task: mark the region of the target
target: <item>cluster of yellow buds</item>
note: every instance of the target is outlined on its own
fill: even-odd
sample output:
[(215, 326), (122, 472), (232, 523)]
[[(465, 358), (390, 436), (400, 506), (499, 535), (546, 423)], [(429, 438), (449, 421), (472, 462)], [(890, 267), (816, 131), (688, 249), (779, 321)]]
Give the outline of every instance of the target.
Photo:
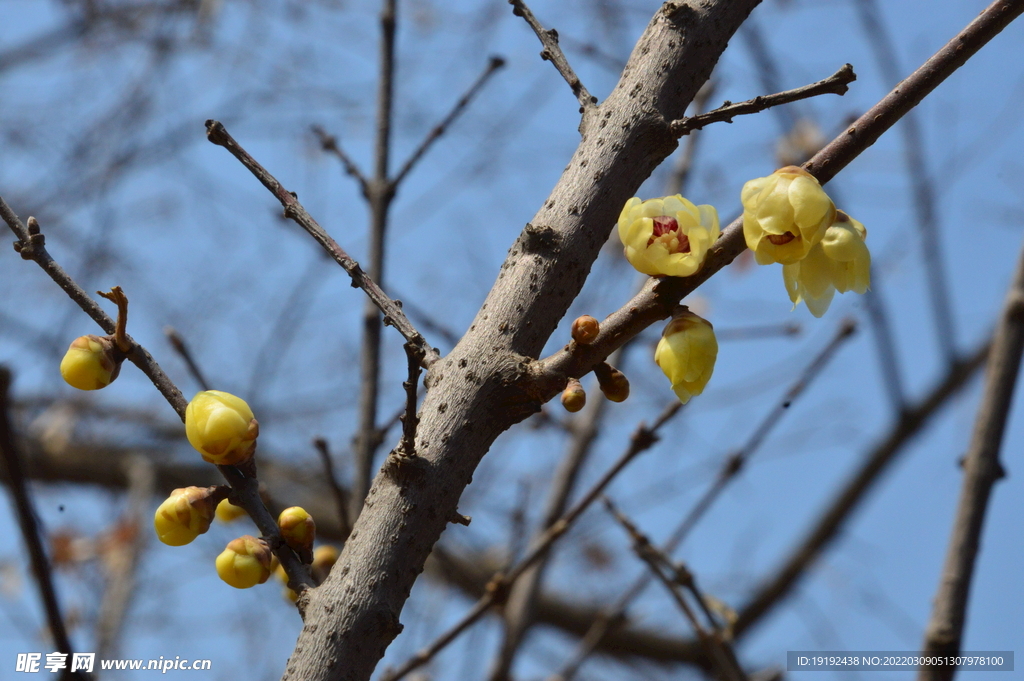
[(692, 275), (700, 269), (708, 251), (721, 234), (716, 208), (709, 205), (696, 205), (679, 195), (641, 201), (637, 196), (628, 200), (618, 218), (618, 234), (624, 246), (626, 259), (639, 271), (652, 276), (666, 276), (683, 277)]
[(855, 291), (862, 294), (870, 286), (870, 254), (865, 244), (866, 230), (863, 225), (836, 208), (817, 180), (810, 173), (796, 166), (787, 166), (769, 176), (748, 181), (741, 192), (743, 207), (743, 229), (746, 242), (759, 264), (782, 263), (785, 286), (794, 305), (803, 301), (814, 316), (821, 317), (828, 308), (835, 292)]
[[(185, 417), (186, 435), (191, 445), (209, 462), (221, 465), (241, 465), (250, 461), (255, 451), (259, 428), (251, 410), (244, 400), (228, 393), (219, 391), (202, 391), (187, 405)], [(208, 531), (214, 518), (229, 522), (246, 514), (246, 510), (228, 501), (229, 488), (222, 486), (206, 488), (192, 487), (177, 489), (157, 508), (153, 524), (161, 542), (173, 546), (188, 544), (199, 535)], [(222, 580), (233, 587), (242, 589), (264, 583), (276, 568), (277, 560), (264, 539), (246, 535), (230, 541), (216, 560), (216, 571)], [(311, 516), (300, 507), (291, 507), (281, 512), (278, 522), (281, 537), (298, 555), (302, 562), (308, 564), (316, 561), (312, 548), (315, 536), (315, 524)]]
[(187, 406), (185, 423), (187, 439), (206, 461), (219, 465), (237, 465), (248, 461), (254, 453), (259, 432), (259, 425), (247, 403), (234, 395), (222, 391), (211, 390), (198, 393)]
[(655, 361), (670, 380), (674, 392), (684, 405), (695, 395), (700, 395), (711, 378), (717, 358), (718, 344), (711, 324), (682, 306), (666, 327), (655, 351)]
[(60, 372), (65, 381), (73, 387), (82, 390), (97, 390), (105, 387), (115, 380), (125, 356), (117, 348), (113, 340), (107, 336), (86, 335), (75, 339), (70, 345), (60, 364)]

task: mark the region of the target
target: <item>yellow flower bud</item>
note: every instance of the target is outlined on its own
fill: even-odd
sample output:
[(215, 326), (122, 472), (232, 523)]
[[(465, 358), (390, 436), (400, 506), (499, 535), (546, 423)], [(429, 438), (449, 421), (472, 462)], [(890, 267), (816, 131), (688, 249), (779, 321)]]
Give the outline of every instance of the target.
[(208, 531), (215, 514), (214, 493), (218, 488), (185, 487), (173, 490), (168, 498), (158, 507), (154, 517), (154, 528), (160, 541), (171, 546), (180, 546), (190, 543), (199, 535)]
[(588, 315), (583, 315), (574, 320), (571, 331), (572, 339), (577, 343), (583, 345), (588, 345), (594, 341), (599, 334), (600, 328), (599, 322), (593, 317)]
[(190, 444), (202, 454), (204, 460), (219, 465), (237, 465), (250, 459), (256, 447), (256, 440), (259, 433), (258, 423), (246, 402), (239, 398), (226, 392), (211, 390), (197, 393), (186, 409), (186, 434)]
[(708, 250), (721, 234), (716, 208), (709, 205), (695, 205), (680, 195), (641, 201), (637, 196), (626, 202), (618, 221), (618, 234), (624, 246), (626, 259), (640, 272), (653, 276), (663, 275), (681, 277), (692, 275), (701, 268)]
[(804, 259), (815, 245), (820, 242), (826, 230), (835, 220), (837, 210), (814, 176), (797, 166), (786, 166), (769, 176), (748, 181), (742, 189), (741, 196), (743, 207), (743, 229), (747, 245), (754, 253), (757, 263), (763, 265), (773, 263), (791, 264)]
[(241, 589), (248, 588), (266, 582), (271, 573), (272, 554), (265, 541), (246, 535), (229, 542), (226, 548), (216, 559), (216, 569), (220, 578), (230, 586)]
[(820, 243), (815, 245), (802, 261), (783, 266), (783, 276), (788, 294), (795, 308), (802, 300), (814, 317), (821, 317), (827, 310), (836, 291), (841, 293), (852, 290), (858, 293), (864, 293), (870, 285), (870, 254), (865, 243), (866, 230), (862, 224), (841, 211), (837, 211), (836, 222), (828, 228)]
[(216, 518), (220, 521), (226, 523), (231, 522), (239, 518), (243, 517), (248, 514), (242, 507), (232, 504), (228, 499), (224, 499), (216, 506)]
[(561, 396), (561, 402), (564, 408), (571, 413), (579, 412), (586, 404), (586, 394), (580, 382), (574, 378), (570, 378), (566, 387)]
[(313, 560), (310, 567), (313, 577), (317, 584), (322, 583), (339, 557), (339, 552), (336, 547), (329, 545), (321, 545), (316, 548), (313, 553)]
[(315, 536), (315, 524), (311, 516), (301, 507), (295, 506), (286, 509), (279, 514), (278, 523), (282, 537), (289, 546), (297, 551), (311, 550)]
[(711, 323), (684, 308), (681, 312), (677, 313), (666, 327), (655, 351), (655, 361), (672, 383), (673, 390), (682, 403), (687, 403), (691, 397), (702, 393), (713, 372), (718, 350), (718, 345)]
[(60, 365), (61, 375), (68, 384), (80, 390), (94, 390), (104, 388), (116, 379), (123, 359), (110, 338), (91, 335), (76, 338), (71, 344)]

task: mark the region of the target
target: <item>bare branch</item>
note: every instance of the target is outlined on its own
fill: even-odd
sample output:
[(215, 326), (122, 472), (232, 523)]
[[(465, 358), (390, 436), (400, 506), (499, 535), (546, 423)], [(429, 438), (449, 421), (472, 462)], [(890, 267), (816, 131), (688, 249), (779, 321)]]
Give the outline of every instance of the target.
[(9, 412), (9, 391), (12, 380), (11, 372), (4, 366), (0, 364), (0, 454), (3, 458), (5, 477), (11, 494), (22, 535), (27, 547), (34, 577), (40, 592), (49, 628), (57, 651), (71, 655), (72, 650), (55, 591), (50, 564), (44, 549), (34, 509), (23, 471), (19, 452), (17, 448)]
[(164, 333), (172, 347), (185, 363), (191, 375), (203, 391), (211, 390), (211, 384), (208, 382), (195, 361), (187, 344), (177, 330), (170, 326), (164, 327)]
[(210, 142), (224, 147), (242, 163), (285, 207), (285, 215), (303, 227), (351, 277), (355, 287), (362, 288), (384, 316), (384, 323), (395, 327), (404, 338), (424, 351), (424, 368), (427, 368), (440, 356), (415, 329), (397, 304), (384, 293), (377, 284), (364, 273), (358, 263), (345, 252), (306, 211), (293, 194), (288, 191), (232, 138), (220, 122), (211, 120), (206, 122)]
[(341, 527), (340, 540), (344, 541), (352, 531), (348, 513), (349, 502), (349, 494), (340, 484), (336, 475), (328, 443), (324, 437), (318, 437), (313, 440), (314, 446), (317, 450), (323, 463), (326, 480), (334, 497), (337, 508), (338, 519)]
[(735, 327), (716, 330), (715, 334), (718, 341), (738, 341), (768, 338), (783, 336), (797, 336), (803, 331), (800, 323), (788, 322), (787, 323), (742, 327)]
[[(921, 132), (916, 112), (910, 111), (902, 120), (899, 128), (903, 141), (904, 156), (912, 187), (914, 203), (914, 216), (920, 235), (928, 284), (927, 288), (935, 324), (936, 339), (948, 364), (957, 359), (955, 327), (952, 302), (942, 251), (941, 220), (937, 207), (934, 184), (928, 172)], [(875, 53), (876, 60), (885, 80), (892, 85), (899, 82), (899, 64), (892, 41), (880, 18), (877, 4), (872, 0), (859, 0), (855, 4), (862, 22), (865, 34)]]
[(744, 607), (740, 609), (734, 628), (737, 637), (748, 629), (792, 589), (800, 577), (834, 539), (845, 522), (863, 500), (865, 496), (907, 442), (922, 429), (926, 422), (950, 397), (958, 392), (985, 360), (990, 346), (987, 342), (971, 355), (953, 365), (945, 377), (919, 402), (908, 407), (890, 432), (875, 447), (835, 496), (833, 501), (773, 575), (766, 580)]
[(848, 91), (848, 84), (857, 79), (851, 64), (846, 64), (830, 77), (809, 85), (775, 94), (757, 97), (751, 100), (735, 104), (727, 101), (723, 106), (706, 113), (671, 122), (671, 129), (674, 134), (681, 137), (712, 123), (723, 121), (731, 123), (734, 116), (757, 113), (772, 107), (829, 93), (843, 95)]
[(433, 128), (390, 181), (393, 189), (397, 189), (406, 176), (435, 142), (444, 135), (450, 125), (457, 119), (494, 73), (505, 66), (505, 59), (499, 56), (492, 56), (489, 60), (488, 65), (477, 79), (456, 103), (450, 112), (438, 125)]
[[(697, 592), (690, 573), (685, 573), (664, 554), (658, 551), (644, 534), (625, 516), (616, 507), (611, 500), (605, 497), (604, 502), (607, 509), (632, 538), (634, 551), (649, 567), (651, 572), (666, 588), (697, 634), (698, 638), (707, 650), (721, 676), (727, 681), (746, 681), (746, 676), (738, 662), (734, 651), (718, 630), (713, 633), (706, 631), (678, 588), (679, 575), (686, 577), (680, 582)], [(669, 569), (669, 574), (677, 575), (676, 582), (665, 573), (664, 568)], [(706, 608), (698, 592), (696, 601)]]
[[(821, 352), (815, 357), (772, 409), (762, 420), (743, 447), (726, 458), (716, 479), (674, 530), (661, 550), (669, 556), (684, 540), (692, 529), (731, 480), (736, 477), (799, 396), (821, 372), (843, 343), (852, 336), (855, 329), (854, 321), (848, 319), (841, 324), (836, 334)], [(574, 677), (581, 665), (612, 628), (622, 624), (628, 607), (646, 588), (649, 583), (649, 575), (644, 574), (616, 602), (610, 610), (592, 623), (570, 660), (555, 678), (566, 681)]]
[(522, 0), (508, 0), (513, 7), (513, 14), (523, 17), (537, 36), (543, 46), (540, 54), (541, 58), (552, 63), (569, 85), (580, 104), (580, 112), (583, 113), (594, 108), (597, 102), (597, 98), (590, 95), (568, 62), (558, 42), (558, 33), (554, 28), (546, 31)]
[[(971, 442), (963, 461), (964, 477), (951, 537), (931, 615), (926, 631), (923, 655), (959, 655), (971, 583), (990, 495), (996, 482), (1005, 475), (999, 456), (1007, 420), (1024, 350), (1024, 250), (1022, 250), (1013, 282), (1007, 294), (1000, 320), (994, 334), (986, 370), (985, 387), (978, 410)], [(918, 677), (919, 681), (950, 681), (956, 670), (954, 666), (921, 666)]]
[[(692, 171), (698, 145), (701, 135), (695, 134), (688, 134), (682, 151), (678, 153), (666, 184), (665, 195), (682, 194), (687, 183), (692, 175)], [(692, 104), (695, 115), (703, 114), (717, 86), (713, 76), (700, 89), (694, 99)]]
[(401, 419), (403, 426), (403, 433), (401, 445), (403, 456), (415, 456), (415, 442), (418, 419), (416, 414), (417, 402), (418, 381), (421, 369), (420, 365), (421, 359), (420, 353), (416, 347), (410, 343), (406, 343), (404, 347), (408, 360), (408, 380), (402, 383), (407, 396), (405, 411)]
[(579, 516), (598, 498), (617, 475), (638, 455), (657, 443), (657, 430), (677, 413), (683, 405), (677, 401), (672, 401), (663, 411), (651, 426), (640, 425), (631, 438), (630, 445), (617, 461), (571, 509), (555, 522), (535, 541), (526, 554), (507, 574), (496, 574), (489, 584), (485, 594), (461, 620), (437, 639), (395, 670), (384, 674), (381, 681), (398, 681), (410, 672), (426, 663), (485, 614), (491, 606), (506, 601), (511, 587), (524, 572), (547, 552), (552, 544), (565, 534)]
[(311, 128), (312, 132), (318, 137), (322, 150), (332, 153), (341, 161), (346, 173), (354, 178), (359, 185), (362, 193), (364, 197), (369, 198), (369, 190), (368, 181), (355, 163), (346, 153), (341, 147), (335, 136), (328, 134), (325, 129), (318, 125), (313, 125)]

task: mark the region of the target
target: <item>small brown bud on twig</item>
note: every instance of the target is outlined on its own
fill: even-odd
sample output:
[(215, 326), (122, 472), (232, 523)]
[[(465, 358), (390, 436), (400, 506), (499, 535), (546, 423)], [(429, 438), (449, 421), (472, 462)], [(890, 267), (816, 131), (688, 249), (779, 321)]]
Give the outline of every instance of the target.
[(600, 330), (599, 322), (593, 317), (588, 315), (584, 315), (577, 318), (573, 323), (571, 332), (572, 338), (576, 343), (583, 345), (590, 345), (597, 337)]
[(594, 367), (594, 372), (598, 380), (601, 389), (606, 398), (614, 402), (623, 402), (629, 397), (629, 382), (623, 373), (606, 363), (602, 363)]
[(574, 378), (570, 378), (566, 387), (561, 396), (561, 402), (564, 408), (571, 413), (575, 413), (581, 410), (586, 404), (586, 394), (580, 382)]

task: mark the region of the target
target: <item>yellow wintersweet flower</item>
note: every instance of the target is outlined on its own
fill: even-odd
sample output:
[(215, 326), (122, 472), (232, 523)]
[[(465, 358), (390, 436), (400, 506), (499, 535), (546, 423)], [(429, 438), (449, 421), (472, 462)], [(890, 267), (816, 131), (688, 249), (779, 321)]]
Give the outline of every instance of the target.
[(862, 224), (841, 211), (837, 211), (836, 222), (829, 227), (820, 243), (816, 244), (802, 261), (783, 266), (783, 275), (788, 294), (795, 307), (803, 300), (814, 317), (821, 317), (827, 310), (836, 291), (864, 293), (870, 285), (870, 254), (865, 242), (866, 230)]
[(653, 276), (662, 275), (680, 277), (692, 275), (701, 268), (708, 250), (721, 234), (716, 208), (709, 205), (697, 206), (678, 194), (673, 196), (642, 201), (636, 197), (629, 199), (622, 210), (618, 222), (618, 234), (624, 246), (626, 259), (640, 272)]
[(258, 423), (246, 402), (240, 398), (222, 391), (211, 390), (197, 393), (186, 409), (186, 434), (190, 444), (202, 454), (204, 460), (219, 465), (235, 465), (247, 461), (256, 449), (256, 439), (259, 433)]
[(264, 540), (245, 535), (228, 543), (225, 549), (216, 559), (216, 569), (220, 578), (230, 586), (241, 589), (248, 588), (266, 582), (271, 573), (272, 563), (272, 553)]
[(672, 384), (673, 390), (684, 405), (691, 397), (702, 393), (713, 372), (718, 351), (718, 344), (711, 324), (707, 321), (683, 307), (667, 325), (655, 351), (655, 360)]
[(278, 523), (282, 537), (289, 546), (297, 551), (311, 550), (315, 536), (315, 524), (312, 518), (303, 508), (296, 506), (284, 510), (279, 514)]
[(231, 522), (239, 518), (244, 517), (247, 513), (242, 507), (232, 504), (228, 499), (224, 499), (216, 506), (216, 518), (222, 522), (226, 523)]
[(310, 567), (313, 577), (318, 584), (324, 581), (335, 563), (338, 559), (340, 554), (336, 547), (329, 545), (321, 545), (316, 548), (313, 553), (313, 560)]
[(215, 507), (211, 494), (216, 488), (193, 487), (174, 489), (168, 498), (157, 508), (154, 518), (154, 528), (159, 539), (162, 543), (172, 546), (180, 546), (188, 544), (199, 535), (208, 531), (215, 514)]
[(826, 230), (835, 221), (836, 213), (834, 204), (811, 174), (796, 166), (786, 166), (769, 176), (748, 181), (741, 191), (744, 235), (747, 245), (754, 253), (757, 263), (763, 265), (773, 263), (792, 264), (804, 259), (823, 237)]
[(121, 362), (117, 357), (118, 353), (111, 338), (86, 335), (75, 339), (70, 345), (60, 364), (61, 375), (68, 384), (80, 390), (94, 390), (103, 388), (110, 384), (118, 375)]

